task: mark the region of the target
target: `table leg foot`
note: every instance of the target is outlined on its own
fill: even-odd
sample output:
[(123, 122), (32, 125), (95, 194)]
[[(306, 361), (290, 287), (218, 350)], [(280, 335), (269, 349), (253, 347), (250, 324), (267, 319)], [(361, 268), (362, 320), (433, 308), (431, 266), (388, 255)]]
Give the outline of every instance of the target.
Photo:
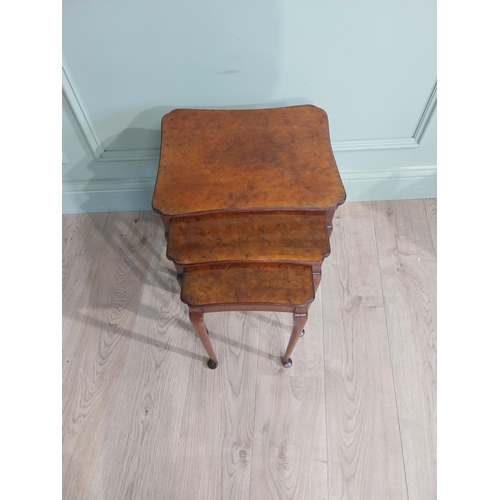
[(306, 332), (305, 333), (305, 329), (303, 329), (300, 335), (300, 337), (303, 337), (304, 336)]
[(287, 368), (292, 365), (290, 357), (295, 346), (298, 340), (301, 336), (305, 329), (305, 325), (307, 320), (308, 314), (307, 312), (294, 312), (294, 320), (292, 332), (285, 354), (283, 356), (283, 365)]
[(189, 313), (189, 317), (209, 357), (208, 365), (210, 369), (215, 369), (218, 365), (218, 361), (210, 341), (206, 327), (203, 320), (203, 313), (198, 310), (194, 310), (190, 308)]

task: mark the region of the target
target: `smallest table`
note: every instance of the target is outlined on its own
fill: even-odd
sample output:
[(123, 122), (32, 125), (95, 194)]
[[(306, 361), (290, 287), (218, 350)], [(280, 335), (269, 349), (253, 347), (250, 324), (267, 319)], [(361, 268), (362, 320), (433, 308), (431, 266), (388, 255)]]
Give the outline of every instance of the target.
[(189, 306), (189, 317), (201, 340), (209, 356), (208, 366), (213, 369), (219, 364), (213, 350), (203, 318), (203, 313), (208, 312), (235, 311), (280, 311), (293, 313), (293, 327), (291, 337), (283, 359), (283, 365), (288, 368), (292, 366), (291, 354), (307, 320), (309, 307), (314, 299), (314, 286), (311, 268), (305, 265), (289, 264), (251, 263), (253, 264), (223, 264), (186, 269), (182, 281), (181, 300)]

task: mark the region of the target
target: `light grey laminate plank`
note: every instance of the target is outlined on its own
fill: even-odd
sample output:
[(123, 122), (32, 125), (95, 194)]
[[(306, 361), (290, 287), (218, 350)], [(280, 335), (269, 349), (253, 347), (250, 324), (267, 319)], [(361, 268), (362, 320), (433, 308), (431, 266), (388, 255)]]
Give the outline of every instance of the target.
[[(102, 231), (98, 236), (87, 241), (88, 250), (93, 256), (89, 274), (80, 278), (85, 281), (85, 292), (75, 311), (63, 310), (63, 314), (74, 314), (78, 321), (73, 321), (63, 351), (63, 359), (66, 365), (63, 383), (63, 499), (88, 499), (97, 470), (100, 455), (111, 420), (123, 368), (130, 344), (130, 337), (126, 334), (133, 329), (143, 289), (143, 278), (142, 265), (149, 262), (151, 256), (146, 244), (152, 237), (151, 218), (137, 214), (123, 213), (111, 217), (103, 216), (106, 220), (105, 224), (96, 226), (96, 230)], [(98, 249), (91, 247), (98, 241)]]
[(209, 370), (206, 365), (207, 358), (201, 342), (197, 341), (197, 350), (203, 357), (203, 362), (192, 362), (189, 371), (179, 376), (187, 377), (188, 388), (183, 410), (171, 497), (192, 500), (203, 498), (208, 500), (235, 499), (249, 499), (250, 475), (253, 456), (254, 423), (258, 349), (258, 321), (247, 313), (230, 312), (206, 314), (204, 319), (220, 364), (216, 370)]
[(372, 211), (371, 202), (351, 202), (347, 201), (336, 210), (334, 217), (335, 220), (357, 220), (372, 221)]
[(74, 330), (72, 324), (85, 294), (88, 277), (93, 266), (95, 267), (102, 241), (103, 230), (108, 221), (108, 214), (68, 214), (63, 216), (62, 233), (62, 308), (63, 312), (62, 325), (62, 341), (64, 345), (68, 337), (68, 333)]
[(99, 454), (100, 458), (92, 490), (92, 499), (153, 499), (168, 498), (173, 484), (177, 450), (187, 388), (187, 376), (191, 363), (203, 363), (203, 357), (198, 354), (197, 340), (186, 317), (185, 307), (179, 300), (179, 290), (173, 265), (165, 258), (164, 229), (157, 215), (153, 221), (156, 227), (153, 239), (147, 243), (151, 256), (150, 268), (143, 275), (144, 288), (133, 328), (124, 333), (131, 341), (119, 383), (116, 389), (117, 395), (106, 423), (107, 432)]
[(435, 253), (437, 256), (437, 199), (425, 199), (424, 202), (428, 221)]
[(387, 321), (400, 422), (403, 451), (409, 496), (409, 500), (431, 500), (436, 498), (436, 259), (425, 207), (423, 200), (373, 202), (374, 218), (385, 303)]
[(303, 378), (260, 375), (258, 379), (256, 409), (255, 432), (251, 486), (251, 500), (279, 499), (284, 500), (323, 500), (328, 498), (327, 483), (327, 460), (324, 391), (323, 378)]
[(323, 291), (324, 295), (323, 308), (325, 355), (325, 384), (326, 392), (329, 493), (329, 500), (354, 500), (363, 499), (398, 500), (407, 499), (403, 460), (391, 363), (373, 222), (360, 220), (334, 220), (332, 239), (332, 254), (324, 266)]

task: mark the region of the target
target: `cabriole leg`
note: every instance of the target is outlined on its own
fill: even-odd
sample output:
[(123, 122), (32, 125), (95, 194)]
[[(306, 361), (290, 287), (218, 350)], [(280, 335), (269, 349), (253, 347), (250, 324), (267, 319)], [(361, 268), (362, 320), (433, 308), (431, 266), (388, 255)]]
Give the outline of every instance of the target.
[(193, 326), (197, 333), (206, 351), (210, 358), (207, 364), (209, 368), (214, 369), (218, 366), (218, 361), (212, 347), (205, 324), (203, 320), (203, 314), (201, 311), (197, 311), (189, 310), (189, 317)]
[(308, 317), (308, 312), (295, 312), (294, 315), (293, 327), (291, 337), (284, 356), (283, 357), (282, 362), (284, 367), (288, 368), (292, 366), (292, 361), (290, 357), (293, 350), (304, 329), (304, 327)]

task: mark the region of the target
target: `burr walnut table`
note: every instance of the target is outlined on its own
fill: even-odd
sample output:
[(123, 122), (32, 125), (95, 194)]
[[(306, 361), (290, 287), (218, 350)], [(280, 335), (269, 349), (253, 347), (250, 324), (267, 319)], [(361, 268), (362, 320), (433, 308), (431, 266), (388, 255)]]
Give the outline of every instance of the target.
[(203, 318), (205, 312), (240, 310), (288, 311), (294, 314), (293, 331), (282, 362), (285, 367), (293, 365), (290, 356), (307, 320), (308, 310), (320, 281), (322, 260), (330, 254), (329, 240), (334, 212), (345, 200), (345, 192), (331, 148), (326, 112), (314, 106), (303, 106), (253, 110), (212, 110), (176, 109), (163, 117), (161, 154), (153, 199), (153, 209), (162, 217), (167, 241), (167, 257), (175, 263), (181, 288), (181, 300), (188, 305), (191, 321), (209, 355), (208, 367), (215, 368), (218, 362), (210, 342)]

